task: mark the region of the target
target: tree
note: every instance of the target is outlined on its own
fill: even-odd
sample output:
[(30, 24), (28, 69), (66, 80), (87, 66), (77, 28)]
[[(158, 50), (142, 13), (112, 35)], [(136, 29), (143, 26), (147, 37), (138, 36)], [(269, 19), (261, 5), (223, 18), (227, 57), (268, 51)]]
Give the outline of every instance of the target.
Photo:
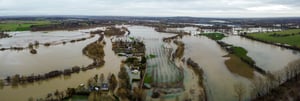
[(112, 74), (110, 80), (109, 79), (110, 87), (109, 85), (110, 89), (110, 90), (114, 91), (116, 88), (118, 84), (118, 82), (114, 74)]
[(242, 101), (243, 99), (243, 97), (246, 91), (244, 86), (241, 82), (239, 83), (234, 85), (234, 89), (236, 96), (238, 99), (238, 101)]
[(105, 74), (101, 73), (100, 78), (100, 82), (103, 83), (104, 81), (104, 75)]
[(142, 88), (134, 87), (133, 90), (133, 94), (135, 101), (143, 101), (143, 97), (145, 96), (144, 90)]
[(75, 89), (73, 88), (69, 88), (66, 90), (66, 94), (68, 94), (65, 96), (69, 97), (73, 95), (74, 93), (75, 95)]
[(123, 99), (128, 97), (130, 93), (130, 91), (125, 88), (118, 88), (117, 95)]
[(54, 93), (54, 94), (58, 100), (59, 98), (60, 100), (60, 94), (58, 93), (60, 93), (57, 89)]
[(94, 77), (95, 82), (99, 81), (98, 80), (98, 75), (97, 73)]
[(145, 56), (143, 56), (141, 60), (141, 63), (144, 64), (148, 61), (147, 60)]
[(129, 76), (125, 67), (121, 67), (119, 74), (118, 72), (118, 77), (121, 79), (129, 79)]

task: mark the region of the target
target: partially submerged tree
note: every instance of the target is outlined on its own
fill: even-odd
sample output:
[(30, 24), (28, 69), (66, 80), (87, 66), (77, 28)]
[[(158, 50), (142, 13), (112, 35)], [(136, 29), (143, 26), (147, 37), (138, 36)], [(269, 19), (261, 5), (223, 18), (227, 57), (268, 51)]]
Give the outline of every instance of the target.
[(112, 74), (110, 80), (109, 79), (110, 86), (109, 87), (112, 92), (115, 90), (118, 84), (118, 82), (114, 74)]
[(246, 92), (245, 86), (240, 82), (240, 83), (234, 85), (234, 89), (236, 96), (238, 99), (238, 101), (242, 101), (244, 96)]

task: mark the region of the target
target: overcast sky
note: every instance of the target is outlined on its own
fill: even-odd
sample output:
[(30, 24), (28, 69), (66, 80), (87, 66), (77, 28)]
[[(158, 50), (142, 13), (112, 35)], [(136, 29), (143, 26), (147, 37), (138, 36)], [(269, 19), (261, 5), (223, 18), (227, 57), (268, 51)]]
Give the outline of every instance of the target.
[(300, 0), (0, 0), (0, 16), (23, 15), (88, 15), (111, 16), (181, 16), (204, 17), (300, 17)]

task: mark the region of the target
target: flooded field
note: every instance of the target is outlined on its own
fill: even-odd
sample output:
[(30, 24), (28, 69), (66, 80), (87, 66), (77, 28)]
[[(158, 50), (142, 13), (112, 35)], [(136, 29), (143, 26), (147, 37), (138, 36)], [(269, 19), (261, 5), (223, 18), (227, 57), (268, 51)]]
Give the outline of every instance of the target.
[[(87, 80), (97, 74), (99, 75), (102, 73), (107, 76), (109, 73), (113, 73), (116, 75), (119, 71), (120, 65), (123, 58), (116, 56), (112, 49), (111, 43), (109, 38), (105, 38), (106, 44), (104, 49), (105, 55), (104, 60), (106, 61), (105, 65), (99, 68), (94, 69), (83, 72), (73, 74), (70, 76), (63, 76), (56, 78), (50, 79), (45, 81), (37, 82), (15, 87), (10, 86), (6, 86), (0, 90), (0, 98), (5, 101), (21, 101), (26, 100), (30, 97), (45, 97), (48, 93), (53, 92), (57, 90), (64, 90), (70, 87), (76, 87), (83, 83), (83, 84), (87, 83)], [(19, 66), (25, 68), (25, 70), (16, 70), (17, 72), (21, 74), (46, 72), (50, 72), (47, 70), (52, 70), (68, 68), (74, 65), (86, 65), (92, 63), (92, 60), (91, 60), (82, 54), (82, 48), (86, 45), (96, 40), (97, 38), (96, 36), (95, 38), (88, 40), (76, 43), (49, 47), (40, 47), (38, 50), (42, 53), (36, 55), (41, 55), (40, 58), (44, 58), (44, 61), (50, 64), (50, 66), (42, 63), (44, 62), (37, 62), (36, 57), (28, 52), (23, 50), (19, 52), (15, 51), (3, 51), (6, 52), (15, 52), (14, 54), (21, 57), (10, 57), (13, 59), (17, 59), (21, 58), (22, 54), (27, 55), (27, 59), (24, 57), (25, 60), (18, 60), (21, 61), (31, 61), (36, 64), (30, 64), (23, 62), (15, 67), (15, 70)], [(9, 71), (12, 69), (5, 69), (2, 64), (0, 64), (1, 70), (1, 74), (9, 75), (2, 71), (3, 69), (7, 72), (15, 73), (15, 71)], [(1, 54), (1, 58), (5, 58), (2, 50)], [(6, 62), (6, 65), (11, 66), (15, 66), (8, 64), (12, 62)], [(61, 59), (67, 59), (64, 61)], [(57, 65), (52, 67), (51, 65)], [(19, 97), (13, 97), (17, 95)], [(45, 50), (45, 53), (42, 51)], [(49, 57), (53, 57), (50, 59)], [(30, 93), (27, 92), (30, 91)]]
[(0, 41), (1, 45), (0, 47), (2, 48), (17, 47), (21, 47), (28, 46), (29, 43), (35, 43), (33, 42), (38, 41), (41, 43), (51, 42), (55, 42), (68, 41), (68, 40), (80, 38), (89, 36), (89, 33), (84, 33), (86, 32), (90, 32), (87, 30), (77, 30), (75, 31), (59, 31), (41, 32), (32, 32), (28, 31), (16, 32), (9, 32), (8, 34), (12, 35), (12, 37), (10, 38), (1, 39)]
[[(235, 98), (234, 85), (237, 83), (241, 82), (246, 85), (248, 85), (251, 83), (248, 79), (238, 75), (238, 73), (231, 72), (226, 66), (224, 62), (229, 58), (223, 57), (224, 56), (228, 54), (218, 46), (214, 41), (203, 36), (189, 36), (187, 37), (183, 37), (183, 41), (186, 45), (186, 53), (185, 51), (186, 56), (190, 57), (202, 67), (206, 75), (205, 76), (205, 84), (206, 91), (208, 98), (209, 101), (218, 101), (222, 100), (227, 101), (231, 101), (237, 99)], [(249, 91), (250, 88), (245, 88)], [(245, 95), (249, 95), (249, 93)]]
[[(129, 37), (134, 37), (143, 40), (146, 46), (146, 55), (154, 54), (156, 57), (147, 61), (149, 66), (147, 70), (149, 75), (152, 75), (153, 81), (156, 85), (151, 89), (147, 90), (147, 100), (164, 100), (171, 101), (178, 100), (180, 101), (190, 97), (194, 101), (199, 101), (198, 97), (203, 89), (197, 85), (197, 76), (187, 65), (180, 60), (176, 60), (172, 61), (169, 56), (170, 52), (174, 52), (176, 46), (171, 44), (168, 48), (164, 47), (166, 43), (161, 40), (164, 38), (174, 36), (175, 34), (157, 32), (150, 27), (125, 25), (131, 31)], [(204, 36), (183, 36), (181, 40), (185, 45), (185, 49), (183, 58), (190, 58), (200, 65), (204, 72), (206, 94), (209, 101), (230, 101), (237, 100), (234, 88), (236, 84), (241, 83), (246, 86), (246, 91), (245, 98), (249, 101), (252, 81), (252, 79), (261, 75), (250, 67), (244, 66), (242, 69), (238, 67), (242, 61), (238, 61), (238, 63), (231, 63), (227, 61), (230, 59), (236, 59), (236, 57), (230, 56), (224, 56), (229, 54), (221, 48), (216, 42)], [(54, 70), (62, 70), (76, 65), (81, 66), (86, 66), (94, 61), (82, 54), (82, 49), (87, 45), (97, 40), (99, 36), (83, 41), (52, 46), (50, 47), (41, 46), (37, 49), (38, 53), (34, 55), (29, 53), (28, 50), (16, 51), (7, 50), (5, 51), (0, 51), (0, 77), (3, 78), (16, 74), (29, 75), (33, 73), (45, 73)], [(106, 61), (105, 65), (101, 67), (83, 72), (73, 74), (70, 76), (64, 76), (30, 84), (14, 87), (6, 86), (0, 90), (0, 96), (4, 101), (25, 100), (31, 97), (44, 97), (48, 93), (57, 90), (63, 90), (69, 87), (77, 87), (79, 84), (84, 83), (90, 78), (97, 74), (102, 74), (107, 75), (110, 73), (118, 74), (121, 62), (124, 58), (117, 56), (112, 50), (111, 37), (104, 37), (106, 44), (104, 48), (105, 54), (104, 60)], [(278, 71), (283, 69), (289, 62), (300, 59), (300, 54), (294, 51), (254, 41), (237, 36), (229, 36), (221, 40), (227, 43), (242, 47), (248, 51), (248, 55), (256, 61), (256, 65), (267, 71)], [(31, 42), (37, 40), (41, 42), (54, 42), (90, 36), (86, 32), (94, 29), (87, 30), (68, 31), (40, 32), (11, 32), (14, 38), (0, 39), (1, 47), (22, 46), (26, 46)], [(158, 91), (158, 89), (169, 89), (168, 87), (176, 88), (171, 91), (161, 98), (155, 99), (151, 97), (153, 91)], [(176, 30), (182, 30), (193, 33), (197, 33), (196, 28), (192, 27), (182, 28)], [(234, 68), (227, 67), (229, 64), (233, 65)]]
[(300, 59), (300, 53), (296, 51), (287, 49), (280, 47), (259, 42), (248, 39), (238, 36), (228, 36), (230, 37), (226, 37), (221, 41), (225, 41), (224, 42), (245, 48), (248, 52), (248, 56), (249, 56), (256, 61), (256, 65), (260, 67), (266, 71), (272, 71), (270, 72), (278, 71), (282, 70), (289, 63), (298, 59)]

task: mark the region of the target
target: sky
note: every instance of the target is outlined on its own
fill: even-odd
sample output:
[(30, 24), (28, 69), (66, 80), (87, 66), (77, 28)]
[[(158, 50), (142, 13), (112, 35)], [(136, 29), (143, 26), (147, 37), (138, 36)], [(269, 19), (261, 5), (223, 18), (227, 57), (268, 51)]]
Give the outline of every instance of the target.
[(105, 16), (156, 16), (160, 17), (173, 16), (179, 16), (202, 17), (300, 17), (300, 0), (0, 0), (0, 16), (30, 15), (82, 15)]

